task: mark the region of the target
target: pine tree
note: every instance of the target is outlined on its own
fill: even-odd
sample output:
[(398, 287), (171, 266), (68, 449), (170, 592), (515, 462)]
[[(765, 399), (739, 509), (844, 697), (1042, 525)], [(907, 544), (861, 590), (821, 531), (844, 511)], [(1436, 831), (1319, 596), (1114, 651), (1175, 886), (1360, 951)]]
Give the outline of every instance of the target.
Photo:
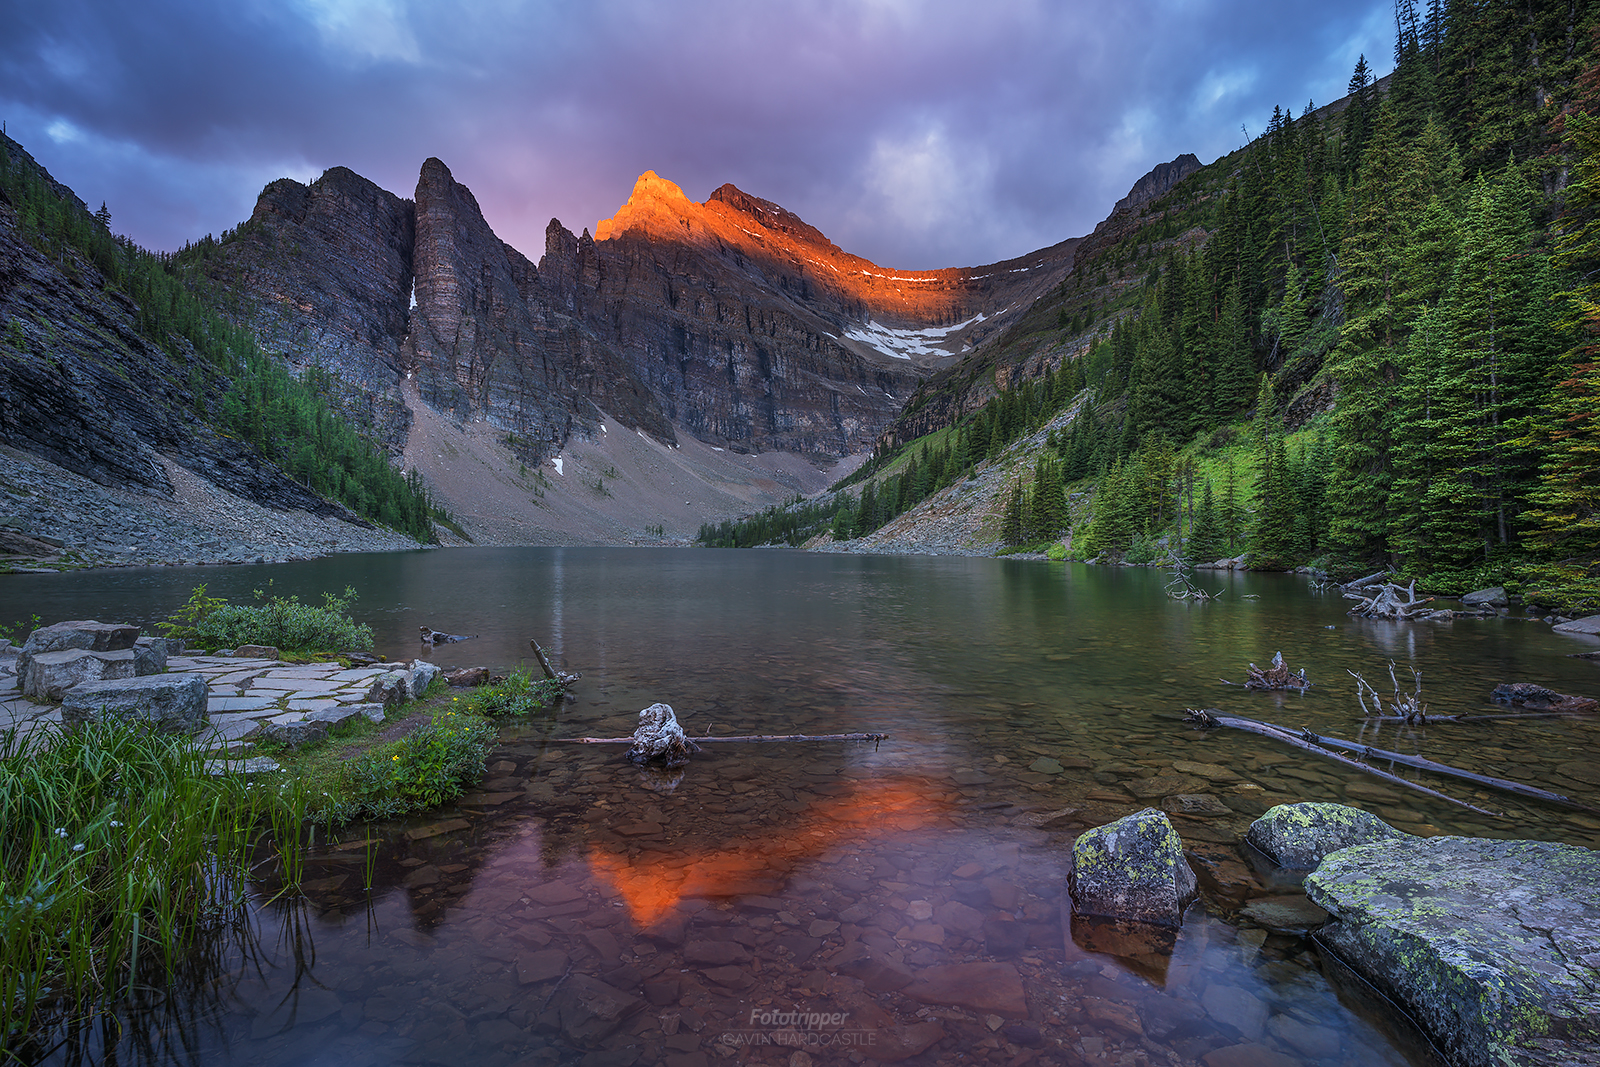
[(1293, 557), (1294, 523), (1297, 489), (1290, 471), (1274, 394), (1269, 376), (1263, 374), (1260, 380), (1254, 438), (1257, 452), (1256, 517), (1251, 536), (1251, 565), (1258, 569), (1286, 569), (1296, 563)]
[(1022, 543), (1024, 530), (1023, 517), (1023, 487), (1019, 476), (1015, 481), (1005, 507), (1001, 530), (1001, 541), (1008, 545), (1016, 545)]
[(1203, 493), (1185, 549), (1185, 555), (1192, 561), (1198, 563), (1210, 563), (1222, 558), (1227, 550), (1226, 543), (1209, 479), (1205, 484)]
[(1054, 539), (1066, 525), (1066, 499), (1059, 464), (1047, 453), (1041, 453), (1036, 465), (1032, 493), (1029, 519), (1030, 533), (1036, 541)]

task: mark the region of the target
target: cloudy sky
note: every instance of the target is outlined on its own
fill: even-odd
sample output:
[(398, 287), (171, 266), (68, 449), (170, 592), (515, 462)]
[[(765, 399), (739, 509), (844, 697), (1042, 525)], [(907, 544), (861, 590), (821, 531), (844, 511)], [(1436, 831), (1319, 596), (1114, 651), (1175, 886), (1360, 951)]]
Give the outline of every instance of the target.
[(0, 0), (0, 120), (41, 162), (94, 206), (107, 201), (117, 231), (166, 250), (247, 218), (262, 184), (285, 175), (309, 181), (330, 166), (346, 165), (402, 196), (411, 196), (422, 159), (437, 155), (472, 189), (499, 235), (537, 260), (551, 216), (577, 231), (614, 212), (640, 172), (652, 168), (699, 201), (725, 181), (794, 210), (846, 249), (892, 267), (923, 268), (988, 263), (1087, 232), (1151, 166), (1191, 150), (1207, 163), (1261, 131), (1275, 103), (1299, 109), (1339, 97), (1361, 52), (1380, 75), (1392, 66), (1392, 0), (1286, 4), (1274, 0), (406, 0)]

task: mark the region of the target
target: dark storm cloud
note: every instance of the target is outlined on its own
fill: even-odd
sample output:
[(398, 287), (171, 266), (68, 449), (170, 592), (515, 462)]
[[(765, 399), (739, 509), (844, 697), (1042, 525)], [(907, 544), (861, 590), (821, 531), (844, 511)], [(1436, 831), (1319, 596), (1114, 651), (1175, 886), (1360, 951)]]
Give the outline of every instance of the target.
[(263, 183), (284, 174), (306, 180), (337, 164), (409, 196), (422, 158), (437, 155), (474, 191), (497, 232), (536, 259), (551, 215), (577, 230), (614, 211), (640, 171), (652, 168), (701, 200), (725, 180), (796, 211), (845, 248), (888, 265), (911, 268), (989, 262), (1087, 232), (1145, 170), (1188, 150), (1208, 161), (1242, 143), (1241, 123), (1258, 133), (1276, 103), (1298, 109), (1340, 95), (1359, 51), (1380, 71), (1388, 68), (1392, 3), (1287, 6), (1263, 1), (1074, 3), (871, 0), (524, 3), (513, 0), (232, 0), (58, 1), (0, 6), (0, 112), (15, 137), (90, 203), (109, 202), (117, 228), (150, 245), (169, 248), (244, 219)]

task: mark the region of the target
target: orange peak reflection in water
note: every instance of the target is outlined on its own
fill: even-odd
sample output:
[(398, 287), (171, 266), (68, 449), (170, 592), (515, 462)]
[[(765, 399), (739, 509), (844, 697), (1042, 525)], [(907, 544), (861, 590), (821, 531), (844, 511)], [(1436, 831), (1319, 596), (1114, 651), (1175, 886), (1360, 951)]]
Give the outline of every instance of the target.
[(646, 929), (664, 918), (686, 897), (734, 896), (775, 891), (785, 876), (802, 863), (827, 851), (844, 839), (857, 840), (877, 832), (915, 830), (931, 822), (945, 810), (925, 783), (903, 778), (866, 783), (849, 795), (820, 802), (798, 817), (795, 823), (758, 838), (746, 838), (729, 847), (703, 852), (653, 852), (631, 858), (616, 854), (599, 845), (591, 846), (588, 859), (595, 877), (612, 885), (625, 901), (635, 924)]

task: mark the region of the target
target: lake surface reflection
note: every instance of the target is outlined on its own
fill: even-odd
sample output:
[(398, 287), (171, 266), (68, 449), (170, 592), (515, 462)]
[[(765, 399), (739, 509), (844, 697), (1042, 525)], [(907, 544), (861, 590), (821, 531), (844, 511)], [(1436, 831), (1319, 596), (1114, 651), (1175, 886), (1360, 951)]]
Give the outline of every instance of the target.
[[(1162, 573), (1016, 561), (691, 550), (486, 549), (348, 557), (272, 567), (151, 570), (0, 578), (0, 623), (31, 615), (156, 623), (200, 584), (235, 600), (258, 588), (308, 597), (352, 585), (386, 655), (503, 668), (527, 661), (534, 637), (585, 677), (556, 722), (505, 731), (484, 783), (455, 807), (409, 823), (317, 837), (302, 892), (258, 908), (255, 944), (231, 952), (203, 996), (171, 990), (166, 1003), (122, 1007), (117, 1021), (53, 1052), (49, 1062), (439, 1064), (785, 1064), (863, 1062), (1054, 1064), (1427, 1064), (1429, 1054), (1349, 988), (1308, 938), (1240, 919), (1250, 901), (1295, 892), (1254, 875), (1234, 848), (1251, 819), (1272, 804), (1308, 798), (1358, 804), (1412, 833), (1532, 837), (1600, 847), (1600, 820), (1431, 778), (1428, 784), (1511, 817), (1491, 821), (1237, 731), (1200, 732), (1180, 722), (1183, 708), (1202, 706), (1398, 749), (1600, 803), (1600, 729), (1584, 719), (1362, 730), (1349, 669), (1386, 684), (1388, 660), (1417, 666), (1434, 713), (1485, 711), (1495, 683), (1525, 680), (1592, 696), (1599, 665), (1565, 656), (1600, 644), (1516, 619), (1397, 625), (1348, 619), (1343, 601), (1288, 575), (1203, 575), (1226, 599), (1202, 605), (1168, 600)], [(1175, 818), (1206, 892), (1173, 944), (1069, 920), (1062, 911), (1063, 860), (1075, 833), (1178, 794), (1213, 796), (1215, 815)], [(638, 771), (615, 748), (550, 745), (548, 738), (630, 733), (639, 708), (670, 702), (692, 734), (888, 732), (887, 743), (710, 746), (678, 776)], [(1304, 697), (1253, 693), (1219, 684), (1279, 650), (1318, 684)], [(415, 640), (422, 626), (478, 638), (424, 653)]]

